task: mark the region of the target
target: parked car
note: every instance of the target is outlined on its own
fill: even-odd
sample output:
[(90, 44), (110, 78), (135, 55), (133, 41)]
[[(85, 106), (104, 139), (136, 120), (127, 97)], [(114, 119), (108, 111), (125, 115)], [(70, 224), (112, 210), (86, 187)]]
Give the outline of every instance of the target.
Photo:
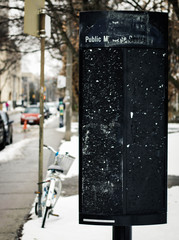
[[(46, 102), (44, 102), (44, 119), (48, 119), (50, 116), (51, 115), (49, 109), (48, 104), (47, 106)], [(37, 103), (37, 105), (40, 109), (40, 103)]]
[(4, 123), (5, 136), (5, 140), (6, 144), (11, 144), (13, 141), (13, 124), (11, 124), (15, 121), (11, 121), (9, 118), (9, 116), (7, 112), (1, 111), (0, 110), (0, 114), (2, 119)]
[(6, 139), (5, 130), (4, 123), (2, 118), (0, 114), (0, 150), (1, 150), (5, 147), (6, 143)]
[(24, 123), (26, 120), (28, 124), (39, 124), (40, 122), (40, 109), (39, 107), (34, 105), (35, 106), (30, 106), (25, 109), (25, 110), (21, 115), (21, 124), (25, 124)]
[(48, 105), (45, 103), (44, 104), (44, 118), (47, 119), (49, 118), (51, 114), (50, 113)]

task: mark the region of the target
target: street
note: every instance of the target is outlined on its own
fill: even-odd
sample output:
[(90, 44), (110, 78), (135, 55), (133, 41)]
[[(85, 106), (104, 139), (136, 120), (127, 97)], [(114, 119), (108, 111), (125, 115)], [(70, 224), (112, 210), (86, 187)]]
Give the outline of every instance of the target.
[[(20, 227), (28, 217), (30, 211), (35, 197), (34, 191), (39, 190), (37, 189), (38, 175), (38, 160), (39, 130), (38, 126), (29, 126), (26, 132), (23, 131), (23, 126), (19, 124), (20, 115), (21, 114), (17, 113), (10, 116), (11, 119), (14, 120), (14, 124), (13, 144), (6, 147), (0, 154), (6, 151), (16, 144), (27, 140), (26, 144), (20, 148), (21, 154), (14, 154), (14, 158), (10, 161), (0, 161), (0, 214), (1, 218), (0, 225), (0, 240), (9, 240), (18, 239), (19, 231)], [(52, 117), (52, 119), (47, 120), (47, 124), (45, 121), (44, 134), (44, 143), (52, 146), (55, 150), (59, 147), (64, 134), (65, 133), (57, 131), (59, 123), (58, 121), (58, 117)], [(77, 194), (77, 177), (72, 179), (66, 179), (63, 183), (63, 194), (66, 195)], [(45, 177), (45, 175), (50, 155), (50, 151), (44, 150), (44, 164), (43, 168)], [(68, 186), (73, 182), (71, 188)]]

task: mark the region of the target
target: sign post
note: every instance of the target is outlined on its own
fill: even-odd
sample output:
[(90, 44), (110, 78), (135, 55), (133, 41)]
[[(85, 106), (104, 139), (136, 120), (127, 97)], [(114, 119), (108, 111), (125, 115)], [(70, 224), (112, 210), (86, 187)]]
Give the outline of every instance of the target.
[[(65, 139), (66, 141), (70, 141), (71, 139), (71, 127), (72, 109), (72, 57), (72, 52), (70, 48), (70, 47), (67, 46), (67, 56), (66, 73), (66, 107), (66, 124)], [(71, 25), (70, 21), (68, 24), (68, 28), (67, 33), (70, 38), (71, 30)]]
[[(33, 36), (40, 37), (41, 48), (41, 52), (40, 83), (40, 115), (39, 138), (39, 164), (38, 179), (39, 183), (43, 181), (43, 134), (44, 112), (44, 66), (45, 58), (44, 54), (45, 50), (45, 37), (46, 35), (45, 22), (47, 19), (48, 31), (48, 36), (50, 36), (50, 19), (46, 18), (44, 6), (45, 6), (45, 0), (39, 0), (33, 1), (29, 0), (25, 0), (25, 13), (24, 28), (24, 32), (28, 34)], [(38, 190), (39, 194), (38, 204), (39, 204), (38, 216), (41, 217), (42, 215), (41, 196), (42, 198), (42, 184), (37, 185), (39, 186)]]
[[(40, 83), (40, 113), (41, 117), (40, 117), (39, 136), (39, 182), (42, 182), (43, 180), (43, 132), (44, 114), (44, 63), (45, 59), (44, 55), (45, 47), (45, 9), (41, 9), (40, 12), (40, 31), (41, 51), (41, 64)], [(42, 215), (41, 197), (42, 195), (42, 184), (39, 184), (39, 200), (38, 205), (39, 203), (39, 209), (38, 216), (41, 217)]]
[(41, 37), (38, 35), (40, 34), (39, 29), (39, 10), (44, 8), (45, 4), (45, 0), (38, 0), (34, 1), (30, 0), (25, 0), (25, 7), (24, 24), (24, 33), (37, 37)]

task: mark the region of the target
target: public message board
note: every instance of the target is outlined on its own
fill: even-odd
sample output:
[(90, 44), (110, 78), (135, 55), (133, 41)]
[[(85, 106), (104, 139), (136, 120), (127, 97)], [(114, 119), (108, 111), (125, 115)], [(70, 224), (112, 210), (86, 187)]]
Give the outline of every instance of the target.
[(123, 12), (114, 11), (110, 12), (81, 12), (80, 17), (80, 125), (80, 151), (79, 222), (83, 224), (98, 224), (122, 226), (166, 223), (167, 195), (167, 36), (167, 14), (163, 13), (143, 12)]

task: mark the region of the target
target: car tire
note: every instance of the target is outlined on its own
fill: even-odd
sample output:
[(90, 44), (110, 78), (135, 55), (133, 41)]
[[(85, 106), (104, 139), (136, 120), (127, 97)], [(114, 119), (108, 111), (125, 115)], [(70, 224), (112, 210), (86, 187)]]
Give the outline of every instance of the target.
[(13, 137), (11, 133), (10, 142), (9, 144), (12, 144), (13, 142)]
[(3, 133), (4, 138), (3, 136), (3, 141), (0, 145), (0, 150), (4, 149), (6, 145), (6, 134), (4, 129), (4, 135)]
[(35, 206), (35, 215), (39, 216), (38, 215), (38, 203), (36, 201)]
[(12, 144), (13, 140), (13, 133), (10, 131), (8, 135), (8, 139), (7, 137), (6, 142), (7, 145)]

